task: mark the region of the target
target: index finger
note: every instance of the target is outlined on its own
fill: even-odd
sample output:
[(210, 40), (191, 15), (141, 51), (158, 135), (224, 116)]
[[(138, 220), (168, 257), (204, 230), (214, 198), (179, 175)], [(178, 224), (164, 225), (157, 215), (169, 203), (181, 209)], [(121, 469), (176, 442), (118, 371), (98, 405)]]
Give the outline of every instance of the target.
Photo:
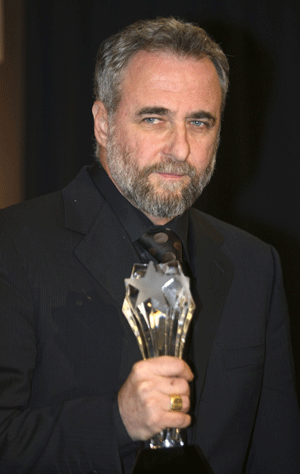
[(161, 357), (156, 357), (148, 359), (147, 362), (149, 362), (149, 367), (151, 367), (152, 372), (156, 375), (168, 377), (181, 377), (189, 382), (193, 380), (194, 376), (190, 368), (187, 363), (183, 360), (179, 358), (171, 356), (159, 356)]

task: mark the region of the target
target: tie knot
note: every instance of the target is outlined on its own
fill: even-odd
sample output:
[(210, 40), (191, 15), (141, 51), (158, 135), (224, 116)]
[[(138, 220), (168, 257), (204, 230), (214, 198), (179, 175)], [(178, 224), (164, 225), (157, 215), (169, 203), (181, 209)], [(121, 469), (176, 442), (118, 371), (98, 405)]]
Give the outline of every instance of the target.
[(168, 263), (175, 260), (182, 262), (182, 246), (181, 242), (176, 233), (170, 230), (166, 229), (165, 230), (153, 233), (147, 233), (142, 236), (139, 241), (144, 248), (160, 263)]

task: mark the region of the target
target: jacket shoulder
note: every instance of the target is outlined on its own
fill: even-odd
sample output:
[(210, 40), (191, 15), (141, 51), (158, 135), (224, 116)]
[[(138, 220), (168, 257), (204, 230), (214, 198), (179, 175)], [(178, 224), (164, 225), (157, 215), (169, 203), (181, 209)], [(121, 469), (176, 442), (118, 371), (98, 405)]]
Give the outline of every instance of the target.
[(73, 207), (78, 208), (80, 213), (86, 216), (95, 212), (96, 197), (99, 193), (93, 183), (85, 166), (79, 173), (64, 189), (37, 197), (11, 206), (0, 210), (0, 232), (8, 228), (12, 232), (19, 232), (25, 229), (51, 229), (65, 227), (65, 223), (66, 215), (71, 212)]
[(60, 220), (63, 213), (63, 203), (61, 190), (56, 192), (31, 199), (0, 210), (0, 226), (1, 230), (6, 227), (15, 228), (19, 230), (24, 226), (38, 225), (44, 222), (49, 222), (53, 220), (57, 221)]
[(272, 255), (278, 256), (277, 252), (270, 244), (266, 243), (257, 237), (244, 230), (216, 218), (203, 212), (193, 208), (193, 219), (196, 219), (200, 223), (200, 227), (204, 229), (206, 233), (213, 237), (220, 247), (220, 248), (233, 262), (244, 262), (253, 260), (257, 262), (261, 259), (273, 260)]

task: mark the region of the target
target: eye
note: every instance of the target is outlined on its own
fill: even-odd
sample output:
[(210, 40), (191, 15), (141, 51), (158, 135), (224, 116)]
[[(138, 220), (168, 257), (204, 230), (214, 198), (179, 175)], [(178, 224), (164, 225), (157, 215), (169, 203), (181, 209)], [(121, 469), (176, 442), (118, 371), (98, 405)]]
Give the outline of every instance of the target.
[(206, 127), (209, 125), (205, 122), (200, 120), (193, 120), (192, 122), (191, 120), (191, 124), (199, 128), (200, 127)]
[(143, 119), (143, 122), (150, 124), (156, 124), (160, 122), (160, 119), (155, 117), (147, 117)]

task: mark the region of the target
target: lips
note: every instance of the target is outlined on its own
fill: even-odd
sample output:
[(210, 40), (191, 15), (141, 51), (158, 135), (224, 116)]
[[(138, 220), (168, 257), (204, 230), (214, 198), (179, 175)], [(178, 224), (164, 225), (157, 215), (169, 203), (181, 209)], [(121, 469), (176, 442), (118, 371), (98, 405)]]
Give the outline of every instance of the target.
[(185, 176), (184, 174), (167, 173), (161, 172), (156, 173), (159, 174), (159, 175), (165, 177), (163, 178), (175, 179), (179, 179)]
[(172, 160), (168, 162), (160, 162), (150, 166), (144, 168), (141, 172), (144, 178), (148, 178), (151, 174), (156, 174), (163, 179), (167, 179), (177, 181), (185, 177), (193, 178), (197, 173), (195, 168), (186, 162), (176, 163)]

